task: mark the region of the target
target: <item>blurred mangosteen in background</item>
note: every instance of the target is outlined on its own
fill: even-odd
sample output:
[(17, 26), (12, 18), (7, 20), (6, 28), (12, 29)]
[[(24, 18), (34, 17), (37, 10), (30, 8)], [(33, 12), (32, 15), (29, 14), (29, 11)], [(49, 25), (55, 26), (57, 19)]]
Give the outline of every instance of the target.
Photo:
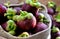
[(14, 7), (15, 11), (16, 9), (16, 14), (19, 15), (20, 15), (20, 12), (21, 8), (19, 7)]
[(33, 13), (34, 16), (36, 16), (36, 14), (37, 14), (40, 7), (40, 2), (39, 4), (38, 0), (26, 0), (26, 3), (23, 4), (22, 9), (24, 11), (25, 11)]
[(52, 8), (54, 11), (55, 14), (56, 6), (55, 2), (51, 1), (49, 1), (47, 5), (48, 8)]
[(0, 25), (8, 20), (7, 17), (4, 17), (4, 13), (5, 14), (7, 9), (6, 6), (5, 6), (1, 4), (0, 5)]

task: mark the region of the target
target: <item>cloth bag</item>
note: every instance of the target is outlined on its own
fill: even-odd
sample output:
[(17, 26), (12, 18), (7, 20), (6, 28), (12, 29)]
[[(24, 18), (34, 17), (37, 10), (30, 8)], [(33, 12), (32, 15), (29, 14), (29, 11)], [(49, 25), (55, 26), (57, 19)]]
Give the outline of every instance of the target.
[[(4, 31), (2, 27), (0, 25), (0, 36), (2, 36), (8, 39), (48, 39), (49, 34), (50, 36), (52, 22), (51, 23), (51, 18), (50, 17), (47, 13), (47, 9), (45, 5), (41, 4), (42, 7), (44, 7), (44, 10), (43, 11), (39, 11), (40, 14), (40, 12), (43, 13), (46, 18), (49, 22), (48, 27), (47, 29), (42, 31), (30, 36), (27, 38), (22, 38), (14, 36), (13, 36), (5, 31)], [(12, 4), (9, 6), (21, 6), (23, 3), (19, 4)], [(49, 37), (49, 39), (50, 39), (50, 38)]]

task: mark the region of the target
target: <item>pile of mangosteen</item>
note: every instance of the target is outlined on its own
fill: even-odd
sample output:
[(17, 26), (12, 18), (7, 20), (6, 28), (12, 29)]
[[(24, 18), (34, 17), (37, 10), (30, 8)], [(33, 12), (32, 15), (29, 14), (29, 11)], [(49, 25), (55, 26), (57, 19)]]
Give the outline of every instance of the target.
[(50, 16), (52, 21), (51, 34), (51, 39), (60, 39), (60, 6), (57, 6), (56, 3), (53, 2), (53, 1), (49, 1), (51, 2), (48, 2), (47, 7), (48, 13)]
[(43, 6), (42, 8), (40, 2), (37, 1), (39, 0), (26, 0), (26, 2), (23, 2), (25, 3), (21, 6), (19, 6), (13, 7), (15, 6), (10, 6), (10, 3), (0, 4), (0, 24), (3, 29), (10, 34), (14, 36), (23, 37), (30, 37), (28, 36), (38, 33), (36, 32), (40, 32), (48, 28), (48, 25), (49, 21), (45, 18), (44, 14), (40, 13), (39, 14), (39, 10), (44, 10)]

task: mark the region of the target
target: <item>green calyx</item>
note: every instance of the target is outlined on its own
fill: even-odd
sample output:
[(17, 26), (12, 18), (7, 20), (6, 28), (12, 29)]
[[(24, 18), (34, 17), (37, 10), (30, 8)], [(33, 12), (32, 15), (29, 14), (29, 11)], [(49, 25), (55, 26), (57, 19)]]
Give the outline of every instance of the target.
[(29, 33), (25, 32), (24, 32), (17, 37), (29, 37)]
[(41, 13), (39, 13), (39, 16), (40, 22), (43, 22), (44, 15)]
[(39, 18), (43, 19), (44, 18), (44, 14), (40, 13), (38, 14), (40, 14), (39, 17)]
[(15, 35), (16, 34), (15, 31), (9, 31), (8, 33), (12, 35)]
[(13, 15), (13, 20), (16, 21), (18, 20), (16, 19), (20, 16), (19, 15), (15, 15), (14, 17)]
[(8, 19), (13, 19), (13, 15), (14, 17), (16, 15), (16, 11), (14, 9), (10, 8), (8, 8), (6, 14), (5, 12), (4, 16), (7, 16)]
[(19, 21), (23, 20), (27, 18), (27, 19), (31, 19), (33, 17), (29, 14), (32, 14), (25, 11), (20, 11), (20, 14), (21, 15), (17, 16), (17, 21)]
[(55, 33), (59, 31), (59, 28), (58, 28), (54, 26), (53, 25), (52, 32)]
[(8, 19), (7, 24), (6, 30), (8, 31), (12, 31), (11, 30), (13, 31), (16, 30), (16, 25), (14, 21), (13, 20), (9, 20)]
[(49, 1), (51, 2), (48, 2), (48, 7), (54, 7), (56, 5), (53, 1)]
[(32, 6), (39, 8), (40, 8), (40, 4), (41, 5), (38, 1), (39, 0), (26, 0), (26, 3), (31, 5)]
[(55, 17), (56, 22), (60, 22), (60, 13), (58, 13)]
[(49, 23), (49, 19), (48, 21), (45, 17), (43, 20), (43, 24), (44, 22), (45, 24)]
[(60, 39), (60, 37), (56, 37), (56, 39)]

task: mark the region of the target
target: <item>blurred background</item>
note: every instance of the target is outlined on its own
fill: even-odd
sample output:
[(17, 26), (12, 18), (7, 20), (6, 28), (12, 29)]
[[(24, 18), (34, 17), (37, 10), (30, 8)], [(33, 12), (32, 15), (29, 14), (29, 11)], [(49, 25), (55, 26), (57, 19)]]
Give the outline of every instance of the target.
[[(17, 3), (19, 3), (26, 0), (0, 0), (0, 3), (4, 3), (8, 1), (9, 1), (14, 4)], [(48, 1), (51, 1), (49, 0), (40, 0), (38, 1), (46, 5)], [(57, 6), (60, 6), (60, 0), (51, 0), (55, 2)]]

